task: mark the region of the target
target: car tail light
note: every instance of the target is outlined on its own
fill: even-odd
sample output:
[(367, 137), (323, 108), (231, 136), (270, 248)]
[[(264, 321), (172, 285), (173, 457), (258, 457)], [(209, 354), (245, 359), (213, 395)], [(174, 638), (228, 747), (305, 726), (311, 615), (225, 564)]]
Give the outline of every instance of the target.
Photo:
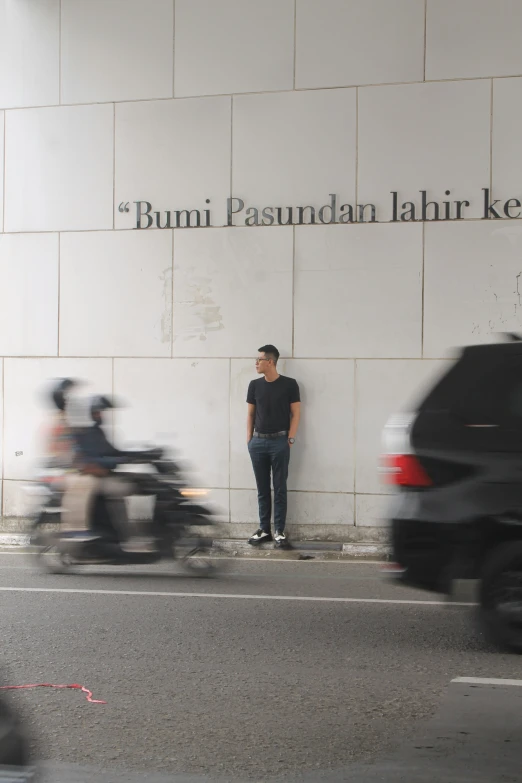
[(381, 473), (382, 479), (384, 483), (398, 486), (411, 487), (424, 487), (431, 486), (432, 482), (417, 458), (411, 454), (394, 454), (382, 456)]
[(409, 414), (400, 414), (390, 418), (385, 427), (383, 434), (383, 446), (384, 454), (381, 459), (381, 467), (380, 471), (383, 483), (406, 487), (426, 487), (432, 485), (431, 480), (415, 455), (411, 446), (410, 431), (414, 416)]

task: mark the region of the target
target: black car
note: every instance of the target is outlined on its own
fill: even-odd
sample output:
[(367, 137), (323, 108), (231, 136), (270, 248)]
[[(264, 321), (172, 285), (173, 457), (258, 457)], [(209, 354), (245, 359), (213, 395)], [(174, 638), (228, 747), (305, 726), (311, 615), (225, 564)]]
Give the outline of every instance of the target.
[(475, 584), (481, 625), (488, 638), (499, 647), (522, 653), (522, 340), (510, 334), (506, 342), (467, 347), (425, 397), (414, 414), (394, 417), (387, 424), (384, 434), (383, 472), (385, 480), (398, 488), (389, 514), (395, 575), (404, 583), (451, 596), (456, 585)]
[(31, 764), (29, 741), (25, 731), (13, 709), (3, 694), (0, 698), (0, 783), (36, 783), (36, 770)]

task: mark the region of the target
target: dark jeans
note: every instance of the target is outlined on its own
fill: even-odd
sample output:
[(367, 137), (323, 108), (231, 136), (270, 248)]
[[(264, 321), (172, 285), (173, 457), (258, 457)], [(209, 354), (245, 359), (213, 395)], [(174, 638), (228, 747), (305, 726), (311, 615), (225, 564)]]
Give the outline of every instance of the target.
[(274, 524), (275, 532), (284, 533), (287, 510), (287, 481), (290, 456), (290, 448), (287, 435), (275, 438), (252, 438), (248, 446), (256, 480), (258, 495), (260, 526), (263, 531), (270, 532), (272, 507), (271, 492), (271, 474), (273, 478), (274, 494)]

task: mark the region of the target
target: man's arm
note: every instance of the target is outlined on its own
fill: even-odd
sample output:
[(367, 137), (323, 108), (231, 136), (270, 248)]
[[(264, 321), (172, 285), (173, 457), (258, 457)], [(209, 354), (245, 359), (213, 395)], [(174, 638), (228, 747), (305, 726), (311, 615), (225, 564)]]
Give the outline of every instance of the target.
[(109, 470), (113, 469), (119, 465), (124, 463), (130, 459), (134, 459), (138, 456), (138, 452), (132, 452), (122, 451), (118, 449), (108, 440), (106, 435), (101, 427), (90, 427), (86, 432), (79, 436), (79, 441), (80, 449), (85, 459), (95, 463)]
[(291, 438), (295, 438), (298, 430), (300, 419), (300, 402), (294, 402), (290, 404), (290, 427), (288, 437)]
[(255, 404), (247, 403), (247, 443), (249, 443), (253, 436), (255, 418), (255, 414), (256, 408)]
[(103, 433), (101, 439), (97, 428), (91, 427), (84, 432), (78, 434), (75, 438), (78, 449), (77, 459), (84, 472), (96, 473), (97, 469), (105, 472), (113, 469), (117, 466), (118, 462), (113, 456), (109, 456), (105, 453)]

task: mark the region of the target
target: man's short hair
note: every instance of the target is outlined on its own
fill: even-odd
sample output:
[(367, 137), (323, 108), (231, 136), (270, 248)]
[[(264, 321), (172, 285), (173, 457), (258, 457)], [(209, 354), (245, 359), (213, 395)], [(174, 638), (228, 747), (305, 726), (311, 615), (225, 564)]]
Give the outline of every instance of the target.
[(280, 354), (278, 350), (275, 346), (271, 344), (267, 344), (259, 348), (258, 351), (265, 354), (266, 358), (274, 360), (274, 364), (277, 364)]

